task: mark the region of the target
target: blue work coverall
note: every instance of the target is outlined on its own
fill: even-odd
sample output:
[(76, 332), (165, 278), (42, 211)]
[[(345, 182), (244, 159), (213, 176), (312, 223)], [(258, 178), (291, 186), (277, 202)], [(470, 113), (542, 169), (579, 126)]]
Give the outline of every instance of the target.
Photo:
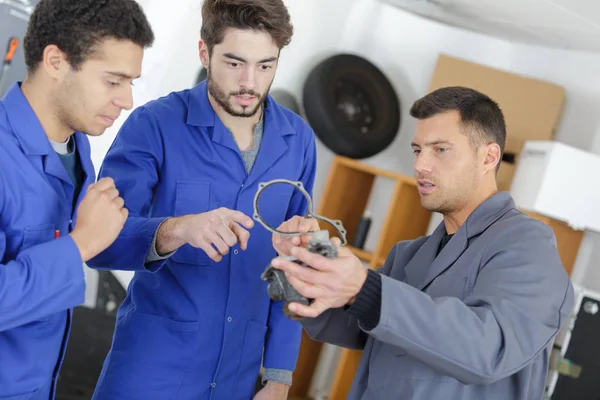
[[(210, 105), (205, 81), (192, 89), (174, 93), (140, 107), (133, 112), (121, 128), (101, 167), (100, 176), (112, 176), (129, 212), (129, 217), (122, 232), (114, 244), (87, 264), (96, 269), (136, 270), (128, 289), (128, 295), (119, 310), (113, 345), (105, 361), (94, 399), (127, 400), (152, 400), (247, 399), (251, 398), (261, 365), (270, 369), (294, 370), (301, 338), (301, 326), (283, 315), (281, 302), (271, 302), (260, 276), (277, 252), (272, 247), (271, 233), (258, 223), (251, 229), (247, 251), (235, 244), (219, 263), (211, 260), (203, 250), (185, 244), (166, 260), (145, 264), (157, 227), (168, 217), (202, 213), (222, 207), (238, 210), (251, 217), (253, 213), (253, 201), (259, 183), (282, 178), (302, 182), (308, 192), (312, 193), (316, 164), (315, 134), (300, 117), (267, 98), (264, 113), (264, 131), (261, 148), (251, 171), (247, 175), (241, 154), (232, 135), (223, 124)], [(302, 194), (290, 185), (277, 184), (267, 188), (260, 197), (259, 210), (267, 222), (274, 227), (295, 215), (305, 215), (307, 202)]]
[[(19, 84), (14, 84), (0, 103), (0, 367), (0, 400), (47, 400), (54, 397), (56, 379), (64, 356), (71, 325), (72, 308), (84, 302), (85, 284), (82, 260), (78, 249), (69, 234), (75, 223), (74, 204), (74, 186), (58, 155), (54, 151), (41, 125), (21, 90)], [(90, 158), (90, 146), (85, 134), (75, 132), (75, 138), (81, 164), (85, 172), (85, 180), (77, 202), (83, 197), (89, 184), (95, 180), (94, 168)]]

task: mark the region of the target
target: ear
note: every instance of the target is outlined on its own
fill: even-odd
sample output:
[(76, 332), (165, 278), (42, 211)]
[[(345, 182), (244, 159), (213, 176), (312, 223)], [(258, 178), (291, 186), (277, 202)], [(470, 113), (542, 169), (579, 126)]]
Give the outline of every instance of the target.
[(66, 54), (62, 51), (55, 45), (47, 45), (44, 50), (41, 63), (41, 66), (50, 77), (54, 79), (59, 80), (69, 71), (71, 70), (71, 66), (67, 59)]
[(501, 160), (501, 151), (500, 146), (496, 143), (490, 143), (484, 147), (485, 154), (484, 165), (485, 172), (490, 170), (495, 171), (497, 166)]
[(199, 49), (199, 53), (200, 59), (204, 67), (208, 70), (208, 67), (210, 63), (209, 57), (209, 53), (208, 48), (206, 44), (203, 40), (200, 40), (198, 44)]

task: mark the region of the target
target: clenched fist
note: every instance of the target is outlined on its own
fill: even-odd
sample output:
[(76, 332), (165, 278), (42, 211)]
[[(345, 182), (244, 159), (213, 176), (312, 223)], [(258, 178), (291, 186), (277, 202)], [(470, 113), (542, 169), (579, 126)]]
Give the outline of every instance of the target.
[(94, 257), (112, 244), (120, 233), (128, 216), (128, 211), (124, 206), (124, 200), (120, 197), (113, 180), (109, 178), (104, 178), (89, 186), (85, 195), (78, 207), (76, 215), (76, 224), (72, 232), (71, 236), (79, 249), (84, 262)]

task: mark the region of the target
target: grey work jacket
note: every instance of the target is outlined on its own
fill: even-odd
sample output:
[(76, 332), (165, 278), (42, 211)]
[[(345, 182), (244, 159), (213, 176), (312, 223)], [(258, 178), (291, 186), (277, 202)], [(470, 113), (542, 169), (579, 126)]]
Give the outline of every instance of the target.
[(379, 324), (371, 331), (363, 330), (359, 321), (342, 308), (329, 310), (316, 318), (303, 320), (304, 327), (312, 339), (354, 349), (365, 349), (347, 399), (458, 400), (539, 400), (543, 398), (553, 339), (566, 320), (574, 304), (573, 287), (559, 257), (553, 232), (549, 227), (517, 210), (508, 192), (500, 192), (488, 199), (474, 211), (436, 257), (436, 251), (445, 232), (443, 221), (431, 236), (398, 243), (390, 252), (382, 269), (381, 314)]

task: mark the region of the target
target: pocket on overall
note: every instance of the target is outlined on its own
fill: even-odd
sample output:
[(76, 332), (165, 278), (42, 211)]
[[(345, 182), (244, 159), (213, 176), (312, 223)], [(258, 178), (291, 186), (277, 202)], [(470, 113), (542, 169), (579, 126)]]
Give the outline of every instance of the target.
[[(176, 190), (174, 212), (174, 216), (179, 216), (191, 214), (199, 214), (211, 210), (210, 195), (210, 182), (194, 181), (176, 181)], [(171, 259), (178, 263), (194, 265), (207, 266), (214, 264), (214, 261), (208, 256), (204, 250), (186, 244), (181, 247), (172, 255)]]
[[(48, 242), (55, 239), (55, 225), (50, 223), (26, 227), (23, 232), (23, 242), (20, 251), (23, 251), (34, 246)], [(53, 316), (50, 315), (31, 322), (31, 324), (35, 324), (40, 325), (37, 327), (42, 329), (51, 323)]]
[(39, 244), (41, 244), (55, 239), (55, 224), (40, 224), (42, 225), (30, 226), (26, 227), (23, 232), (23, 242), (20, 251), (22, 251)]
[(235, 399), (251, 399), (260, 370), (263, 354), (263, 350), (267, 328), (263, 323), (253, 321), (249, 320), (247, 324), (242, 352), (236, 380)]
[(133, 311), (118, 319), (115, 331), (113, 345), (98, 389), (103, 392), (112, 393), (127, 399), (137, 400), (162, 399), (166, 400), (174, 399), (197, 347), (199, 321), (178, 321), (161, 316)]

